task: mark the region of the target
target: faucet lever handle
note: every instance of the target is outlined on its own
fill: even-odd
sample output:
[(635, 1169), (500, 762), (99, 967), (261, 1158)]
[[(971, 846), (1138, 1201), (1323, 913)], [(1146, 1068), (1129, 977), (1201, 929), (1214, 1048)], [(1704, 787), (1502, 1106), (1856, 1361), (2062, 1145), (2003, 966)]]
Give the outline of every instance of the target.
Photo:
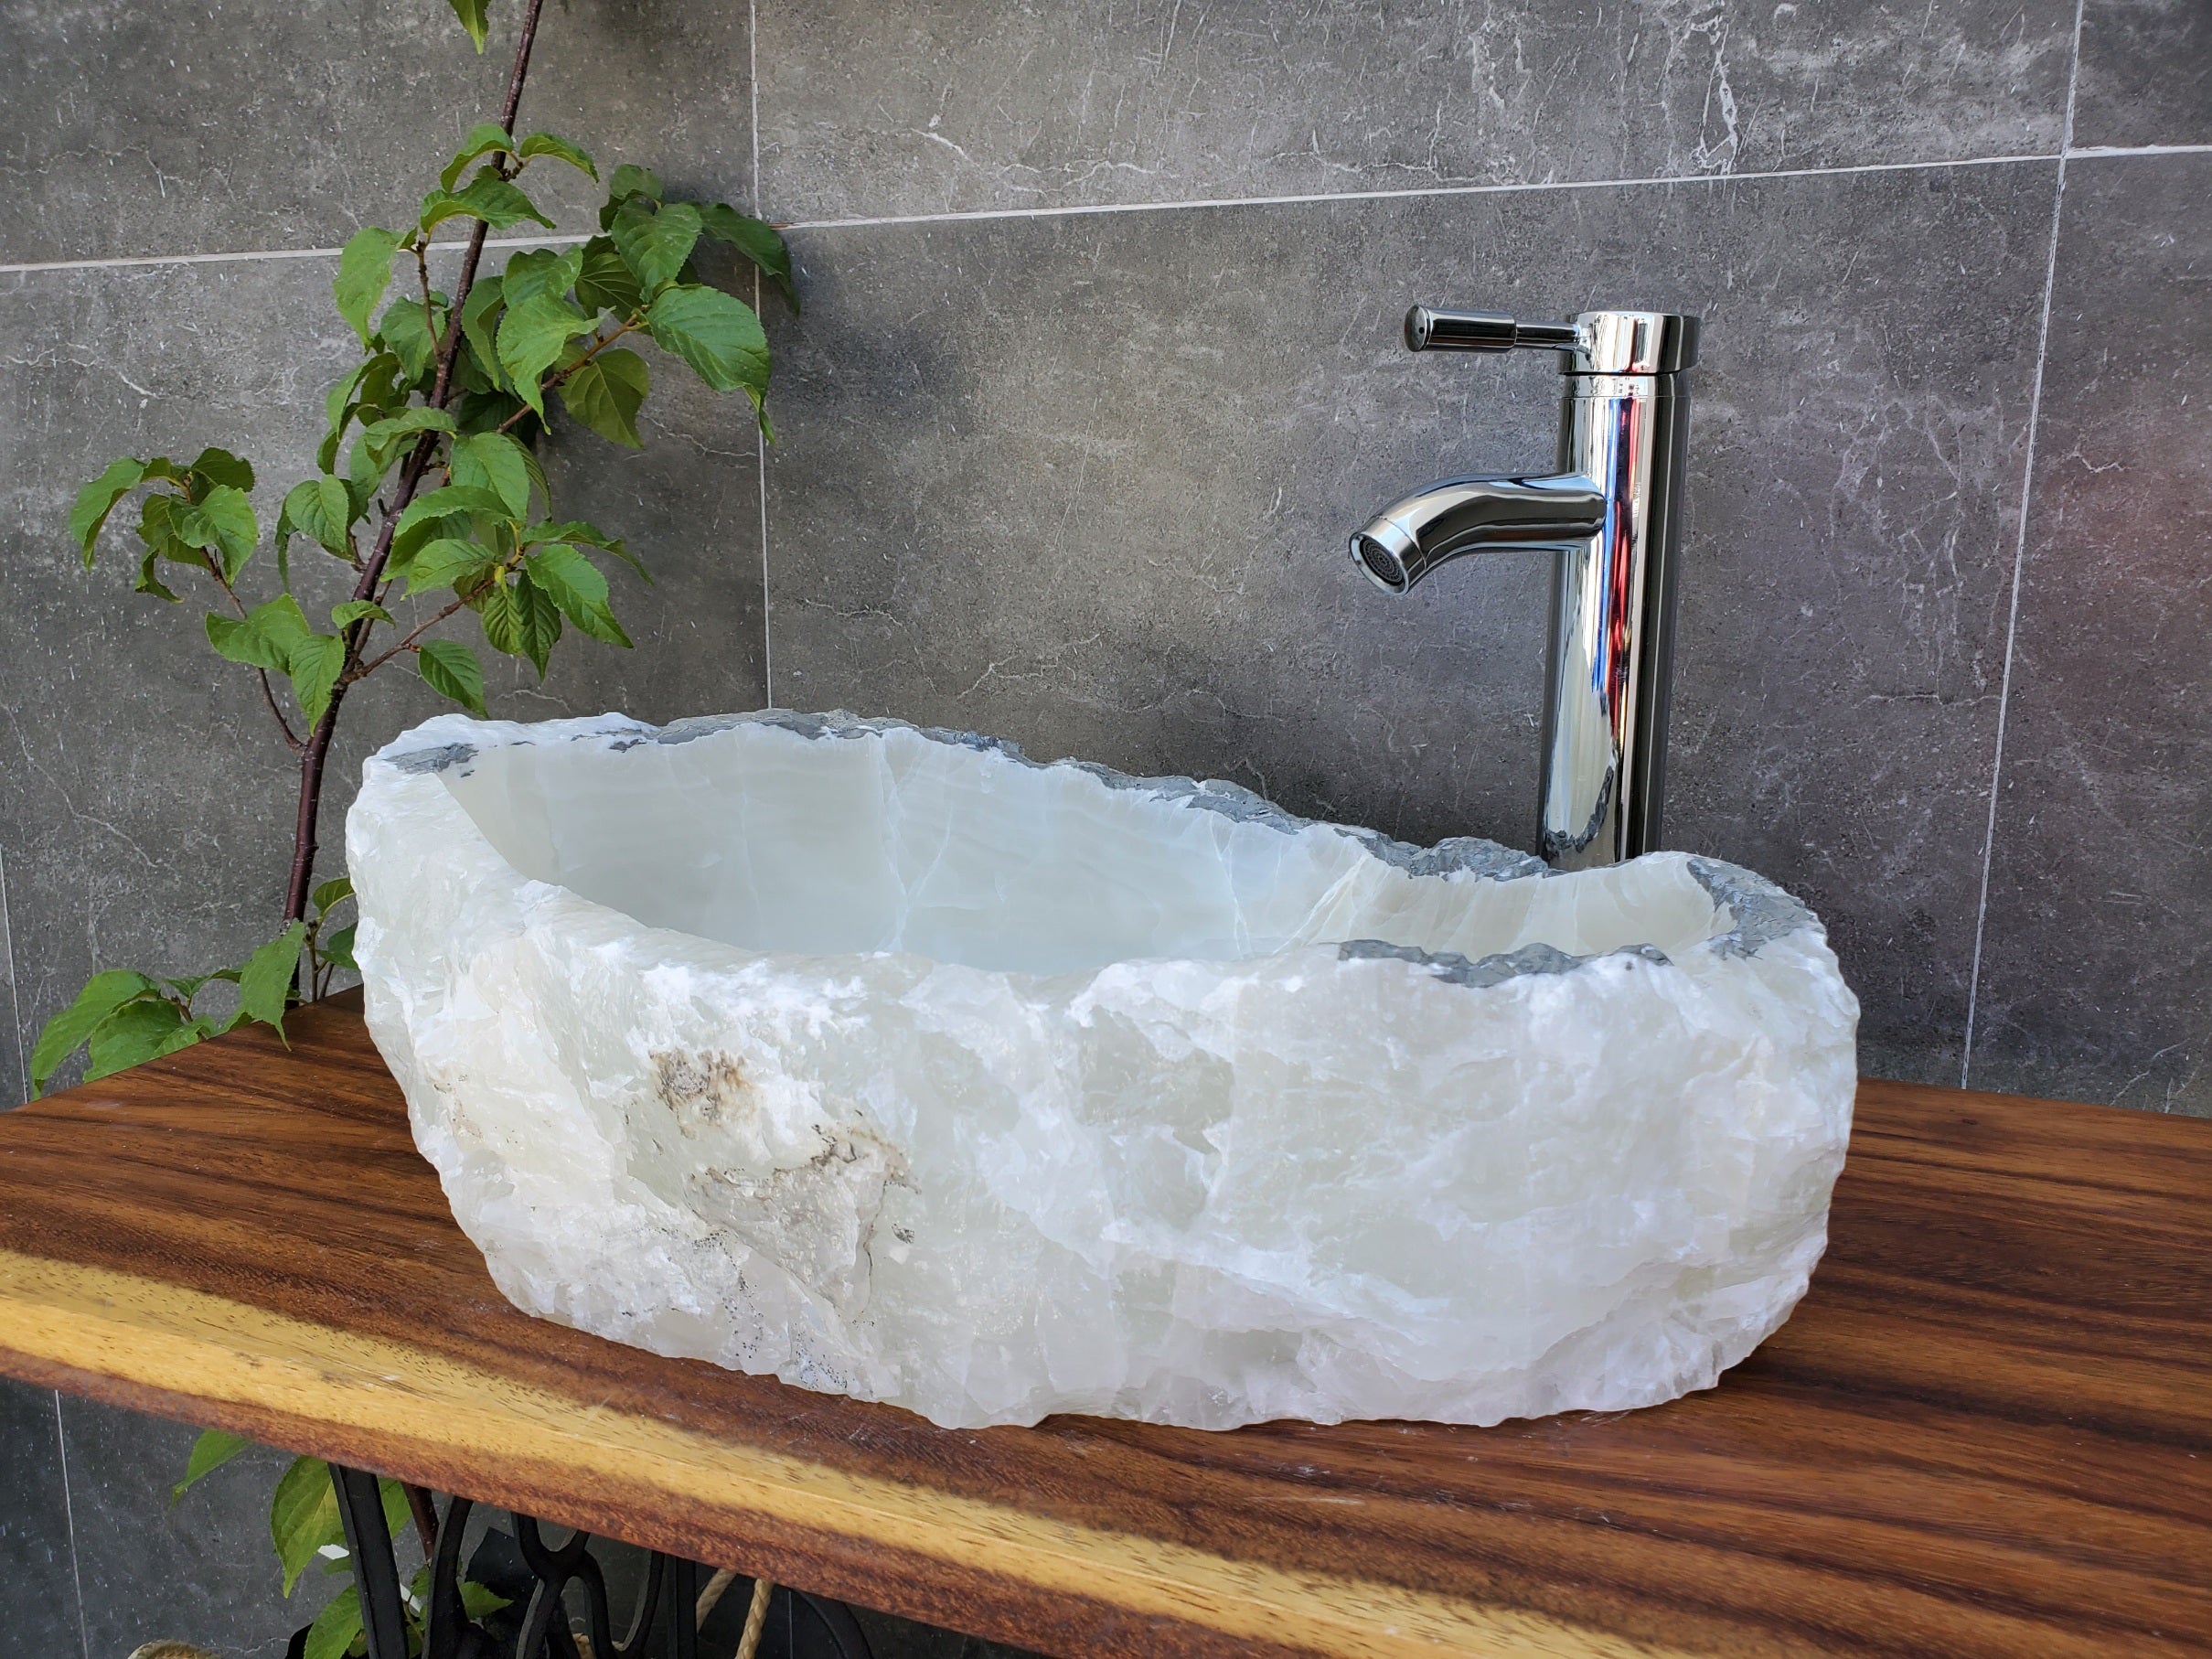
[(1413, 305), (1405, 320), (1405, 338), (1409, 350), (1438, 349), (1501, 353), (1516, 348), (1560, 351), (1582, 348), (1588, 343), (1587, 334), (1576, 324), (1521, 323), (1503, 314)]

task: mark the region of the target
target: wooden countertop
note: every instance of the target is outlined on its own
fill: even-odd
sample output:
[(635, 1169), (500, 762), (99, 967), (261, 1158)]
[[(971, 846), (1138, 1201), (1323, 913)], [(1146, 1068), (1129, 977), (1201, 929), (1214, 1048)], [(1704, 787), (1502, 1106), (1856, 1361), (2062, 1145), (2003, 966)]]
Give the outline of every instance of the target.
[(1424, 1424), (1272, 1425), (1222, 1435), (1081, 1418), (978, 1433), (623, 1347), (520, 1315), (498, 1296), (409, 1138), (401, 1100), (351, 1007), (327, 1004), (294, 1016), (289, 1053), (258, 1027), (0, 1118), (0, 1373), (311, 1452), (1053, 1654), (2162, 1654), (2212, 1648), (2212, 1121), (1867, 1082), (1825, 1259), (1794, 1319), (1716, 1388), (1652, 1410), (1461, 1429)]

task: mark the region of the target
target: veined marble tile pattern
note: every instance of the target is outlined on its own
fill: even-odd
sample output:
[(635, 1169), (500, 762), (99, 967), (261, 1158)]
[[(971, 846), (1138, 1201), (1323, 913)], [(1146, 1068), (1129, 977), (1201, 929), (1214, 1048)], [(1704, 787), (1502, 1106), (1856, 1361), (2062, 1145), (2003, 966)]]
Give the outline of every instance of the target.
[(1972, 1071), (1985, 1086), (2212, 1115), (2212, 712), (2205, 645), (2212, 637), (2212, 441), (2201, 414), (2212, 348), (2212, 226), (2174, 204), (2212, 200), (2212, 153), (2121, 162), (2089, 159), (2072, 167), (2057, 253), (2031, 521), (2021, 585), (2006, 762), (2002, 775)]
[(760, 7), (762, 188), (779, 211), (807, 218), (1482, 184), (1540, 184), (2049, 153), (2059, 144), (2072, 35), (2071, 0), (1912, 8), (1873, 0), (1801, 5), (1757, 1), (1367, 4), (1353, 0), (1235, 0), (1201, 6), (1172, 0), (1095, 0), (997, 6), (944, 0), (885, 8), (864, 0), (828, 0), (827, 5)]
[[(627, 601), (639, 654), (578, 651), (544, 687), (508, 675), (494, 712), (521, 717), (624, 707), (652, 720), (779, 701), (996, 727), (1044, 755), (1237, 777), (1301, 805), (1413, 834), (1527, 831), (1545, 576), (1531, 560), (1469, 561), (1395, 605), (1341, 568), (1342, 533), (1427, 476), (1546, 460), (1555, 383), (1545, 364), (1407, 359), (1394, 317), (1414, 298), (1559, 314), (1593, 303), (1683, 305), (1711, 319), (1697, 400), (1669, 839), (1761, 868), (1820, 908), (1867, 1004), (1866, 1070), (2212, 1112), (2212, 883), (2207, 869), (2204, 438), (2168, 418), (2205, 377), (2203, 238), (2181, 211), (2212, 186), (2212, 31), (2202, 0), (1298, 0), (677, 4), (581, 0), (550, 9), (524, 117), (695, 191), (797, 220), (809, 315), (778, 317), (780, 446), (768, 456), (721, 401), (668, 397), (642, 458), (557, 446), (548, 461), (565, 500), (630, 532), (661, 582)], [(127, 594), (119, 557), (83, 576), (59, 528), (75, 483), (114, 453), (232, 441), (264, 467), (263, 516), (305, 456), (315, 401), (347, 343), (326, 302), (333, 250), (360, 223), (391, 219), (496, 92), (514, 8), (495, 4), (491, 50), (474, 59), (437, 0), (374, 8), (253, 0), (0, 0), (0, 1099), (20, 1094), (22, 1046), (96, 963), (190, 967), (261, 932), (292, 780), (241, 688), (181, 617)], [(0, 1579), (0, 1630), (42, 1632), (40, 1651), (122, 1651), (164, 1607), (232, 1652), (278, 1653), (254, 1505), (210, 1503), (198, 1541), (144, 1553), (126, 1520), (158, 1505), (182, 1433), (72, 1404), (60, 1442), (8, 1430), (0, 1460), (27, 1517), (76, 1516), (92, 1629), (54, 1597), (52, 1564)], [(430, 709), (420, 691), (382, 687), (352, 730), (369, 743)], [(555, 191), (564, 227), (587, 228), (576, 192)], [(879, 1652), (924, 1651), (886, 1623)]]

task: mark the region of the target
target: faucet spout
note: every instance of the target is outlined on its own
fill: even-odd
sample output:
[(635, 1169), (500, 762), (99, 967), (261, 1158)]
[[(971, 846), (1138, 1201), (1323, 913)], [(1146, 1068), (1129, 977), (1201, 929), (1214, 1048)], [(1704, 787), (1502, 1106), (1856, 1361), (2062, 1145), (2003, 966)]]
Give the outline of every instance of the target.
[(1506, 549), (1565, 550), (1587, 541), (1602, 529), (1607, 508), (1606, 494), (1594, 480), (1574, 473), (1543, 476), (1480, 476), (1446, 480), (1427, 487), (1393, 505), (1351, 539), (1351, 558), (1374, 584), (1392, 594), (1405, 594), (1437, 566), (1469, 553)]

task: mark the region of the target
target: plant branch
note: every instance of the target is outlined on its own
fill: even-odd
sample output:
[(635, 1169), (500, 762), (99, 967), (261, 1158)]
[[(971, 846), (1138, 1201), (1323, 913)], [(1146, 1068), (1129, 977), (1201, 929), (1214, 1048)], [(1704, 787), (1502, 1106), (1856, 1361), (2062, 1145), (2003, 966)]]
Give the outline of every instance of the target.
[[(296, 755), (304, 751), (302, 741), (294, 732), (275, 699), (266, 669), (255, 669), (266, 705), (287, 747)], [(205, 566), (230, 600), (241, 620), (247, 618), (248, 611), (210, 550), (201, 549), (200, 552)]]
[(415, 627), (390, 648), (373, 659), (358, 665), (348, 677), (348, 683), (368, 677), (393, 658), (414, 648), (422, 636), (439, 623), (454, 615), (468, 605), (468, 597), (457, 597), (454, 601)]
[(427, 270), (426, 238), (418, 235), (414, 247), (427, 337), (436, 337), (434, 312)]
[[(301, 755), (301, 776), (294, 857), (284, 909), (287, 923), (305, 918), (315, 862), (321, 791), (327, 755), (346, 688), (342, 675), (321, 721), (317, 722)], [(360, 599), (373, 596), (388, 561), (399, 518), (411, 503), (435, 454), (439, 433), (425, 433), (411, 452), (369, 559), (363, 565), (352, 596)], [(444, 408), (452, 393), (454, 369), (462, 336), (461, 316), (476, 275), (489, 226), (479, 219), (471, 235), (440, 348), (431, 407)], [(512, 135), (544, 0), (527, 0), (499, 124)], [(358, 665), (370, 619), (362, 618), (348, 626), (345, 633), (347, 659)]]
[(304, 747), (303, 743), (291, 727), (274, 697), (267, 670), (256, 669), (256, 672), (268, 711), (276, 723), (286, 745), (295, 755), (302, 754)]

